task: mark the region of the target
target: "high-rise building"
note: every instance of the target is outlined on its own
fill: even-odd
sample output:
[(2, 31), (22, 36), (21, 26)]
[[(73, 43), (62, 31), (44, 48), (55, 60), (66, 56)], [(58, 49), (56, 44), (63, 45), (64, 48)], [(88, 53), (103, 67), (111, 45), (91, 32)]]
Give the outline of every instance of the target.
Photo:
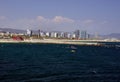
[(72, 36), (71, 33), (68, 33), (67, 35), (67, 39), (68, 37), (69, 39), (73, 37)]
[(80, 32), (81, 31), (77, 30), (73, 33), (75, 34), (75, 38), (79, 39), (80, 33)]
[(60, 34), (60, 38), (64, 38), (64, 32), (61, 32)]
[(80, 31), (80, 37), (78, 38), (82, 39), (86, 39), (87, 37), (87, 32), (85, 31)]
[(76, 35), (73, 36), (77, 39), (87, 39), (88, 37), (87, 31), (82, 30), (80, 31), (81, 30), (77, 30), (73, 33)]
[(38, 39), (40, 36), (40, 28), (38, 31)]

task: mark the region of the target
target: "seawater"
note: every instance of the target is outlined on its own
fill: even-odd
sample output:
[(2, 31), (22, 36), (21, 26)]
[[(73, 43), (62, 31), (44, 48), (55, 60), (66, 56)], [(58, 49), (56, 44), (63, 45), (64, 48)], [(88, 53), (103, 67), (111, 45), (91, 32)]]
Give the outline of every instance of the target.
[(120, 82), (120, 47), (118, 46), (119, 47), (113, 46), (115, 47), (103, 46), (87, 46), (77, 45), (57, 44), (43, 44), (33, 43), (35, 44), (29, 43), (0, 43), (0, 82)]

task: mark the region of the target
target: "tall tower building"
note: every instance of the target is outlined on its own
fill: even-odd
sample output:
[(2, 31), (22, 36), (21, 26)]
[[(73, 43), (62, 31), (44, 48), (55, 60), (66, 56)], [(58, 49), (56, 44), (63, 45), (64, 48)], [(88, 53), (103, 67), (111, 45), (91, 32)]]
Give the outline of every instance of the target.
[(80, 39), (86, 39), (87, 37), (87, 32), (85, 31), (80, 31)]
[(80, 32), (81, 31), (77, 30), (73, 33), (75, 34), (75, 38), (79, 39), (80, 33)]

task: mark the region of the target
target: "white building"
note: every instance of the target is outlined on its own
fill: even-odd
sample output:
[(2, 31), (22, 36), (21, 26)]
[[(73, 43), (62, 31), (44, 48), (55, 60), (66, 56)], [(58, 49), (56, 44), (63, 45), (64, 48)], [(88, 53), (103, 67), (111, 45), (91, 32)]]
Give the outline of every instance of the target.
[(46, 32), (46, 36), (49, 37), (50, 37), (50, 32)]
[(45, 36), (45, 33), (44, 32), (40, 32), (40, 36), (43, 37)]
[(31, 36), (32, 35), (32, 31), (28, 29), (27, 30), (27, 35)]
[(72, 34), (72, 38), (76, 38), (76, 34)]
[(58, 37), (58, 33), (56, 32), (51, 32), (51, 37), (57, 38)]

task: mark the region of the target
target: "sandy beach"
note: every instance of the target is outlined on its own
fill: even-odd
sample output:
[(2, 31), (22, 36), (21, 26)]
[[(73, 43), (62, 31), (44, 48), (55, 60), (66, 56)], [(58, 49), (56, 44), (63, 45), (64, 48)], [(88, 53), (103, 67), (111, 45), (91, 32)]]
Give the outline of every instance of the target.
[[(97, 42), (106, 42), (106, 41), (100, 40), (74, 40), (60, 39), (41, 39), (43, 40), (37, 39), (28, 39), (21, 41), (23, 40), (19, 41), (21, 40), (6, 39), (0, 39), (0, 43), (47, 43), (60, 44), (70, 44), (83, 45), (98, 45), (96, 46), (102, 45)], [(107, 41), (107, 42), (111, 42), (109, 41)], [(120, 41), (116, 41), (119, 42), (120, 42)]]

